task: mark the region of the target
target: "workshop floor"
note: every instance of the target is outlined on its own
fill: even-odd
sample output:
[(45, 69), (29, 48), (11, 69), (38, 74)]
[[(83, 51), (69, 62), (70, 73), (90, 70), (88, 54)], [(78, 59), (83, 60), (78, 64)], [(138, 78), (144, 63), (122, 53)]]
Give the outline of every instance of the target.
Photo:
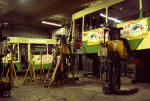
[(150, 101), (150, 84), (142, 84), (144, 83), (136, 84), (132, 84), (130, 83), (130, 79), (126, 78), (123, 78), (122, 82), (122, 88), (128, 89), (133, 88), (139, 88), (139, 92), (132, 95), (104, 95), (102, 91), (102, 83), (101, 85), (98, 78), (86, 78), (79, 75), (76, 76), (80, 76), (80, 78), (79, 81), (76, 81), (76, 84), (71, 83), (71, 82), (63, 85), (59, 85), (49, 89), (50, 88), (47, 88), (42, 85), (22, 85), (23, 76), (20, 76), (19, 79), (19, 83), (15, 85), (19, 87), (17, 88), (13, 88), (12, 93), (10, 98), (0, 98), (0, 101)]

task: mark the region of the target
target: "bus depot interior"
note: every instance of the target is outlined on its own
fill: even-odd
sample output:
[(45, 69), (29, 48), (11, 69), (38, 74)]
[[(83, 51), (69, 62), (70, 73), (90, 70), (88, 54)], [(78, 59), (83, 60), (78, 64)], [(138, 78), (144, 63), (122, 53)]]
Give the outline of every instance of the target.
[(102, 100), (111, 101), (115, 100), (122, 101), (149, 101), (150, 89), (150, 70), (149, 66), (150, 54), (150, 2), (147, 0), (77, 0), (73, 1), (55, 0), (51, 1), (47, 0), (42, 1), (32, 0), (0, 0), (0, 76), (0, 101), (25, 101), (29, 100), (33, 101), (37, 100), (50, 101), (97, 101)]

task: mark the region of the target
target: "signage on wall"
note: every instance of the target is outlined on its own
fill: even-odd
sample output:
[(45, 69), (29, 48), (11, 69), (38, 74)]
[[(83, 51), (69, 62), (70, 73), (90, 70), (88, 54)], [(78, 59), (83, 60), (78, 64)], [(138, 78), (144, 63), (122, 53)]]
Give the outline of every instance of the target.
[(148, 32), (148, 18), (144, 18), (144, 19), (135, 20), (129, 21), (122, 23), (118, 24), (117, 27), (120, 28), (121, 28), (122, 26), (123, 30), (121, 30), (121, 37), (124, 38), (129, 39), (127, 40), (134, 39), (147, 38)]

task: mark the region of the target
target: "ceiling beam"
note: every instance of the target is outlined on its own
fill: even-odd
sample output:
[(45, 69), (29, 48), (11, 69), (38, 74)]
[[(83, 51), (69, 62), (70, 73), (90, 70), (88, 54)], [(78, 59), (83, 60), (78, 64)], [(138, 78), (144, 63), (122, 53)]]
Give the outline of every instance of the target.
[(0, 4), (6, 4), (7, 2), (7, 0), (0, 0)]
[(39, 12), (38, 14), (33, 14), (35, 15), (31, 17), (30, 20), (33, 21), (39, 21), (43, 18), (57, 14), (59, 14), (63, 12), (64, 13), (73, 13), (71, 11), (76, 8), (86, 3), (88, 3), (94, 0), (76, 0), (74, 1), (70, 0), (66, 2), (63, 1), (62, 3), (58, 2), (60, 3), (55, 5), (58, 5), (52, 8), (52, 7), (47, 8), (47, 10), (43, 12)]
[(55, 27), (51, 26), (51, 27), (47, 25), (42, 24), (37, 22), (33, 23), (29, 22), (28, 19), (27, 19), (23, 17), (17, 16), (12, 16), (14, 15), (10, 16), (7, 16), (3, 17), (5, 16), (1, 17), (0, 18), (0, 23), (8, 23), (9, 25), (13, 24), (16, 25), (14, 24), (19, 25), (29, 26), (36, 27), (46, 29), (52, 29)]
[(0, 19), (0, 23), (4, 22), (3, 23), (5, 22), (10, 23), (20, 23), (25, 24), (26, 22), (26, 20), (24, 18), (16, 16), (1, 16)]
[(4, 6), (0, 11), (0, 16), (6, 15), (7, 13), (13, 10), (17, 7), (17, 3), (16, 0), (11, 0), (11, 1), (7, 3), (8, 4)]

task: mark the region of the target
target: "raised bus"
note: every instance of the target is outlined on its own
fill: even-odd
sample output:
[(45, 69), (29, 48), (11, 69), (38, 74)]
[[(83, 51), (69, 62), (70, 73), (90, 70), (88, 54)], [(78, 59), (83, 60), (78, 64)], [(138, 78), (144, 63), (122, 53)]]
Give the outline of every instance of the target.
[[(77, 54), (81, 54), (85, 58), (89, 56), (89, 61), (88, 60), (84, 61), (86, 59), (83, 59), (84, 62), (88, 61), (88, 63), (82, 64), (87, 65), (86, 67), (90, 66), (89, 65), (90, 61), (93, 61), (94, 64), (98, 63), (96, 58), (95, 60), (95, 56), (97, 56), (98, 49), (101, 47), (100, 43), (105, 41), (104, 40), (104, 33), (105, 25), (111, 24), (109, 25), (114, 26), (115, 26), (119, 28), (123, 28), (121, 31), (121, 37), (127, 39), (127, 41), (130, 47), (131, 52), (132, 50), (132, 55), (136, 57), (137, 55), (147, 56), (147, 53), (150, 53), (149, 48), (150, 50), (150, 8), (149, 6), (150, 2), (147, 0), (97, 0), (95, 3), (88, 5), (82, 10), (72, 15), (72, 35), (74, 38), (74, 42), (82, 42), (78, 45), (80, 45), (76, 51)], [(108, 37), (108, 33), (106, 33), (105, 38), (106, 41), (108, 41), (109, 35)], [(92, 65), (95, 66), (97, 65)]]
[[(52, 39), (48, 39), (32, 38), (15, 37), (8, 37), (9, 41), (8, 42), (8, 50), (11, 49), (13, 50), (11, 50), (13, 53), (13, 62), (15, 66), (15, 70), (16, 68), (17, 72), (21, 72), (26, 70), (28, 68), (28, 64), (30, 60), (31, 50), (33, 53), (33, 66), (35, 70), (39, 70), (40, 69), (41, 57), (42, 54), (42, 62), (44, 69), (48, 69), (50, 66), (53, 59), (52, 50), (53, 45), (57, 44), (56, 43), (56, 40)], [(8, 56), (6, 56), (2, 58), (4, 65), (5, 66), (9, 66), (7, 65), (8, 63), (11, 59), (10, 54), (10, 50), (7, 55)]]
[[(97, 53), (97, 51), (100, 46), (100, 42), (103, 42), (104, 38), (104, 31), (105, 27), (103, 27), (106, 23), (108, 24), (117, 26), (118, 28), (120, 27), (124, 28), (121, 31), (121, 37), (127, 39), (129, 43), (131, 50), (135, 50), (148, 49), (150, 48), (150, 44), (146, 44), (150, 42), (150, 36), (149, 32), (150, 28), (150, 22), (149, 24), (150, 18), (150, 9), (148, 5), (149, 4), (150, 4), (148, 0), (100, 0), (101, 2), (96, 3), (96, 4), (78, 12), (72, 15), (73, 29), (73, 35), (75, 38), (75, 40), (81, 39), (82, 43), (82, 45), (79, 50), (83, 53)], [(108, 37), (106, 33), (106, 40), (108, 40)]]

